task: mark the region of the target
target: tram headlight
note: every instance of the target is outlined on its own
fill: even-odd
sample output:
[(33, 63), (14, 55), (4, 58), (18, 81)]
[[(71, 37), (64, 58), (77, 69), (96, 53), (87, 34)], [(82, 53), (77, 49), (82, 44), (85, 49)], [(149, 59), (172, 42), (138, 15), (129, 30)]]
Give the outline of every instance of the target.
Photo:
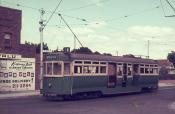
[(49, 82), (48, 87), (51, 88), (52, 86), (51, 82), (50, 84)]

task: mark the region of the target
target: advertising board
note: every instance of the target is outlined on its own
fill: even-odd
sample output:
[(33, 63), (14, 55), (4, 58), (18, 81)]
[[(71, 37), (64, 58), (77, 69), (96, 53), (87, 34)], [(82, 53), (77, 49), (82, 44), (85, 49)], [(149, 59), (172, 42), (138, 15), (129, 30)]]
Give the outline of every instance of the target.
[(0, 91), (18, 91), (31, 90), (35, 90), (35, 59), (33, 58), (22, 58), (19, 60), (0, 60)]

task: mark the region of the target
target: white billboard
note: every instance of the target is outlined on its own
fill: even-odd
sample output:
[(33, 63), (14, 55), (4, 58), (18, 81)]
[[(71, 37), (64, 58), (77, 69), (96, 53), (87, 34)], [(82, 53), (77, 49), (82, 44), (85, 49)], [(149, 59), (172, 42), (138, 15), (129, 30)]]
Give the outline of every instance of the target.
[(18, 91), (31, 90), (35, 90), (35, 59), (33, 58), (22, 58), (19, 60), (0, 60), (0, 91)]

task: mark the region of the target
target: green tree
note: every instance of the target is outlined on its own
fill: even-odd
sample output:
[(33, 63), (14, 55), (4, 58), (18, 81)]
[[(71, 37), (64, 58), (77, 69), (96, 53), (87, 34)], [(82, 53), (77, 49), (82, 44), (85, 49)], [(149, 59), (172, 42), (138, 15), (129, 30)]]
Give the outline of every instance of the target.
[(93, 54), (93, 52), (87, 47), (79, 47), (81, 48), (72, 50), (72, 52), (82, 54)]
[(123, 55), (123, 57), (134, 58), (136, 57), (132, 54), (125, 54), (127, 55)]
[(172, 53), (168, 53), (167, 59), (171, 62), (172, 62), (174, 67), (175, 67), (175, 52), (173, 51), (170, 52)]

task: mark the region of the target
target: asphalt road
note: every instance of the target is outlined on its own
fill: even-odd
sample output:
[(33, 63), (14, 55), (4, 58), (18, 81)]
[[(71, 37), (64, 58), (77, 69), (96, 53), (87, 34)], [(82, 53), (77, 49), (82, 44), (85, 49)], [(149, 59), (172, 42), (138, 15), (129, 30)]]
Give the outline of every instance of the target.
[(163, 89), (159, 90), (156, 92), (149, 93), (133, 94), (127, 95), (129, 94), (113, 96), (109, 97), (105, 97), (96, 99), (76, 100), (68, 101), (49, 101), (45, 100), (40, 96), (25, 97), (21, 98), (7, 99), (0, 100), (0, 114), (175, 114), (175, 88), (170, 88), (172, 89)]

